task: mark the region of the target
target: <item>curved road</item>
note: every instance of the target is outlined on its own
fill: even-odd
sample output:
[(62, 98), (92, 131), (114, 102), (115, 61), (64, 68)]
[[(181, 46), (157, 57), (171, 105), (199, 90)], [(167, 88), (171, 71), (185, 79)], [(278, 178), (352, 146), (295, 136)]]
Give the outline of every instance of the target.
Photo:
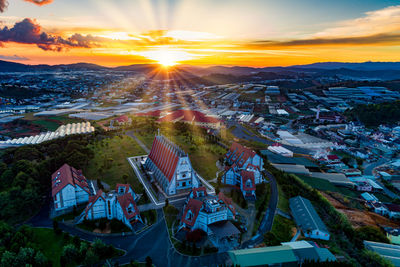
[[(167, 227), (161, 210), (157, 210), (158, 220), (153, 226), (143, 232), (138, 234), (118, 235), (108, 236), (92, 234), (63, 223), (59, 223), (59, 227), (64, 231), (83, 239), (90, 241), (94, 241), (96, 239), (100, 239), (107, 244), (111, 244), (115, 247), (126, 251), (126, 255), (111, 260), (117, 262), (121, 265), (126, 264), (133, 260), (144, 262), (147, 256), (151, 257), (155, 266), (216, 266), (230, 263), (230, 259), (227, 253), (216, 253), (204, 256), (189, 256), (183, 255), (176, 251), (169, 238)], [(41, 211), (27, 223), (35, 227), (43, 227), (52, 228), (52, 221), (49, 217), (49, 201), (46, 201)]]

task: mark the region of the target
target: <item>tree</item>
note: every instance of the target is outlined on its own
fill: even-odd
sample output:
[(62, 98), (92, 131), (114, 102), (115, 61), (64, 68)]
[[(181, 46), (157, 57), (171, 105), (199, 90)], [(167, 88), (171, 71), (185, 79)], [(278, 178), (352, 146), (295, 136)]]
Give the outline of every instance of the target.
[(79, 254), (77, 249), (76, 248), (73, 244), (67, 244), (67, 245), (63, 247), (61, 258), (62, 257), (66, 260), (64, 261), (67, 265), (68, 264), (75, 262), (79, 257)]
[(169, 202), (168, 197), (165, 201), (165, 207), (168, 207), (169, 206)]
[(99, 263), (99, 258), (92, 250), (88, 250), (85, 257), (84, 262), (84, 264), (88, 266), (92, 266), (96, 264), (98, 261)]
[(152, 258), (149, 256), (148, 255), (145, 259), (145, 261), (146, 267), (150, 267), (153, 266), (152, 262)]

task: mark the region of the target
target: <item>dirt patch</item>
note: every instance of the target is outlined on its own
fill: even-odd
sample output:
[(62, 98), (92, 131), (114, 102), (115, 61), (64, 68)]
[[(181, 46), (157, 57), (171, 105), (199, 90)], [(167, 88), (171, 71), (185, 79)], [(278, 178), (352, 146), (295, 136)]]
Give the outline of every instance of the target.
[(94, 229), (93, 232), (95, 233), (110, 234), (111, 232), (111, 228), (109, 223), (107, 223), (106, 226), (106, 228), (102, 230), (98, 228)]
[(399, 227), (400, 224), (393, 221), (385, 217), (369, 211), (364, 211), (356, 209), (352, 209), (347, 207), (336, 199), (325, 193), (321, 192), (328, 200), (337, 210), (345, 215), (350, 222), (354, 228), (365, 226), (374, 226), (378, 227), (382, 225), (393, 227)]

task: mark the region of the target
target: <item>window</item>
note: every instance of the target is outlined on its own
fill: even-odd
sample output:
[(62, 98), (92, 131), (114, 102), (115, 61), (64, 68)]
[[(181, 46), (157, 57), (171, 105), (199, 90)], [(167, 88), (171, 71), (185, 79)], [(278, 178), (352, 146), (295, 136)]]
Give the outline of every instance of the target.
[(108, 212), (110, 216), (111, 214), (111, 210), (110, 201), (107, 201), (108, 207)]
[(128, 213), (132, 213), (132, 204), (128, 207), (128, 210), (127, 208)]
[(183, 187), (186, 186), (186, 182), (182, 182), (182, 185)]
[(186, 218), (186, 220), (191, 221), (193, 217), (193, 214), (190, 209), (187, 213)]

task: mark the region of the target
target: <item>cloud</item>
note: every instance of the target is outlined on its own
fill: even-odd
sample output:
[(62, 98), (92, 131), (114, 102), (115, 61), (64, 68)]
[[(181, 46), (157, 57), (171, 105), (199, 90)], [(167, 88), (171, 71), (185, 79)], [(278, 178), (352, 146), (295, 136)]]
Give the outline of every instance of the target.
[(5, 60), (12, 60), (21, 61), (30, 60), (27, 58), (22, 56), (14, 55), (9, 56), (5, 55), (0, 55), (0, 59)]
[(366, 12), (364, 16), (359, 18), (339, 22), (334, 26), (326, 29), (322, 31), (315, 34), (314, 37), (330, 37), (334, 36), (338, 37), (372, 35), (384, 33), (394, 32), (400, 30), (400, 5), (387, 7), (379, 10)]
[(1, 13), (4, 12), (8, 5), (8, 4), (7, 0), (0, 0), (0, 11)]
[(32, 3), (40, 6), (52, 3), (54, 1), (52, 0), (24, 0), (24, 1)]
[[(40, 6), (52, 3), (54, 1), (52, 0), (24, 0), (24, 1), (32, 3)], [(8, 5), (8, 1), (6, 0), (0, 0), (0, 13), (3, 13), (6, 9)]]
[(34, 44), (43, 50), (61, 51), (67, 48), (81, 47), (88, 48), (98, 46), (97, 42), (100, 41), (101, 38), (88, 35), (84, 36), (80, 34), (75, 34), (70, 37), (65, 39), (60, 36), (56, 36), (48, 34), (42, 31), (41, 27), (36, 21), (26, 18), (21, 21), (16, 23), (11, 29), (6, 26), (0, 30), (0, 45), (3, 45), (3, 43), (12, 42), (24, 44)]
[(247, 45), (250, 47), (257, 47), (259, 48), (264, 47), (287, 46), (302, 46), (325, 45), (361, 45), (384, 44), (392, 44), (400, 41), (400, 34), (374, 34), (376, 35), (363, 36), (331, 38), (315, 38), (284, 41), (260, 40), (252, 42)]

